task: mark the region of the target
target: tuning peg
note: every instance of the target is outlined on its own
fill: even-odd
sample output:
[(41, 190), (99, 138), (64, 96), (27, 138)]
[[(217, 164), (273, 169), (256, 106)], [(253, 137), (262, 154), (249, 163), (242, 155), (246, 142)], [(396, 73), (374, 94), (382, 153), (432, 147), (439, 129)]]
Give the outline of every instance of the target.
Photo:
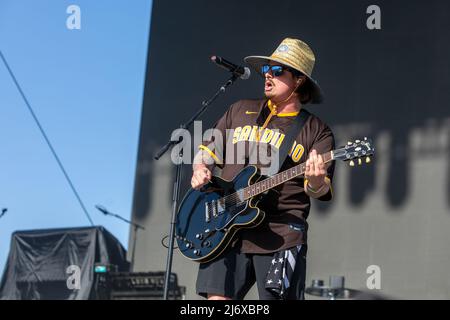
[(350, 141), (349, 142), (348, 140), (347, 145), (352, 145), (354, 143)]
[(355, 164), (353, 160), (352, 159), (349, 163), (349, 164), (351, 167), (355, 166)]
[(355, 140), (356, 143), (360, 143), (362, 141), (358, 140)]
[(358, 165), (361, 165), (362, 163), (362, 161), (360, 157), (358, 160)]
[(370, 163), (371, 161), (370, 157), (368, 157), (370, 156), (366, 157), (366, 163)]

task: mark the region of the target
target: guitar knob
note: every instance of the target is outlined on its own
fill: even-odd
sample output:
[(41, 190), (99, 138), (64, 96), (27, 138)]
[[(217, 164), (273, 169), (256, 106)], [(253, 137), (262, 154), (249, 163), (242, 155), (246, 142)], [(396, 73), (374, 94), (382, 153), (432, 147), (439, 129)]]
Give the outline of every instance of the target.
[(199, 256), (200, 256), (200, 250), (197, 250), (197, 249), (193, 251), (194, 255)]
[(193, 244), (189, 242), (185, 244), (185, 247), (189, 249), (190, 249), (194, 246), (191, 245)]
[(210, 233), (210, 229), (205, 229), (204, 232), (206, 234)]
[(209, 241), (205, 241), (204, 244), (205, 247), (211, 247), (211, 242)]
[(196, 239), (201, 240), (203, 239), (203, 235), (201, 234), (196, 234)]

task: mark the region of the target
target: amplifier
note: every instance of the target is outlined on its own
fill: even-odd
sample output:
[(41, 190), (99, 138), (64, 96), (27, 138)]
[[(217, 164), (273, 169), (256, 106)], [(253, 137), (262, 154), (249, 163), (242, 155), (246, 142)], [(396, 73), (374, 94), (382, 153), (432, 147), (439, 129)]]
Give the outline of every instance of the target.
[[(97, 274), (96, 289), (98, 299), (115, 300), (148, 300), (163, 299), (164, 287), (164, 280), (165, 272), (111, 272), (109, 273)], [(176, 273), (172, 273), (169, 280), (169, 292), (168, 297), (172, 300), (177, 300), (184, 299), (185, 297), (186, 288), (178, 286), (178, 281)]]

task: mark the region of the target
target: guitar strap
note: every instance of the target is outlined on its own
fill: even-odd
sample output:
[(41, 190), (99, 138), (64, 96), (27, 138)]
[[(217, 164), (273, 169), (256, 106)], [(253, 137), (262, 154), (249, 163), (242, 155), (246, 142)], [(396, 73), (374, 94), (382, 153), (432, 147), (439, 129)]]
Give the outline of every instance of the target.
[[(310, 115), (308, 111), (302, 108), (300, 112), (296, 117), (291, 125), (288, 130), (278, 152), (278, 160), (279, 160), (277, 164), (271, 164), (269, 171), (269, 176), (273, 176), (273, 175), (277, 174), (287, 158), (288, 154), (291, 149), (295, 139), (301, 131), (304, 125), (308, 119)], [(273, 147), (271, 151), (275, 151)]]

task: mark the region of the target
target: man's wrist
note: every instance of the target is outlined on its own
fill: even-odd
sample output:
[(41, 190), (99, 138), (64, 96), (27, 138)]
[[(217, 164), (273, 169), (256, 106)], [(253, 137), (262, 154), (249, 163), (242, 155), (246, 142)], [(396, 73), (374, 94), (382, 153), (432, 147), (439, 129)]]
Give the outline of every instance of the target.
[(214, 165), (209, 165), (202, 163), (198, 164), (193, 164), (193, 170), (194, 172), (198, 170), (208, 169), (208, 170), (212, 172), (212, 171), (214, 167)]
[(193, 166), (192, 166), (194, 171), (198, 169), (206, 168), (210, 170), (213, 168), (215, 163), (213, 158), (206, 152), (204, 150), (200, 150), (194, 157)]
[(314, 186), (311, 185), (310, 181), (307, 181), (307, 189), (312, 192), (314, 193), (318, 193), (319, 192), (326, 186), (325, 182), (324, 182), (319, 186), (318, 187)]
[(326, 177), (325, 177), (321, 186), (315, 187), (317, 186), (311, 186), (308, 179), (305, 178), (304, 185), (305, 192), (310, 196), (316, 198), (318, 198), (324, 195), (329, 192), (330, 186), (330, 180)]
[(314, 192), (316, 192), (323, 188), (326, 184), (326, 175), (321, 181), (319, 178), (319, 180), (315, 178), (316, 179), (310, 179), (306, 177), (304, 178), (305, 187)]
[(193, 171), (195, 171), (201, 169), (206, 168), (206, 165), (202, 163), (200, 164), (193, 164)]

